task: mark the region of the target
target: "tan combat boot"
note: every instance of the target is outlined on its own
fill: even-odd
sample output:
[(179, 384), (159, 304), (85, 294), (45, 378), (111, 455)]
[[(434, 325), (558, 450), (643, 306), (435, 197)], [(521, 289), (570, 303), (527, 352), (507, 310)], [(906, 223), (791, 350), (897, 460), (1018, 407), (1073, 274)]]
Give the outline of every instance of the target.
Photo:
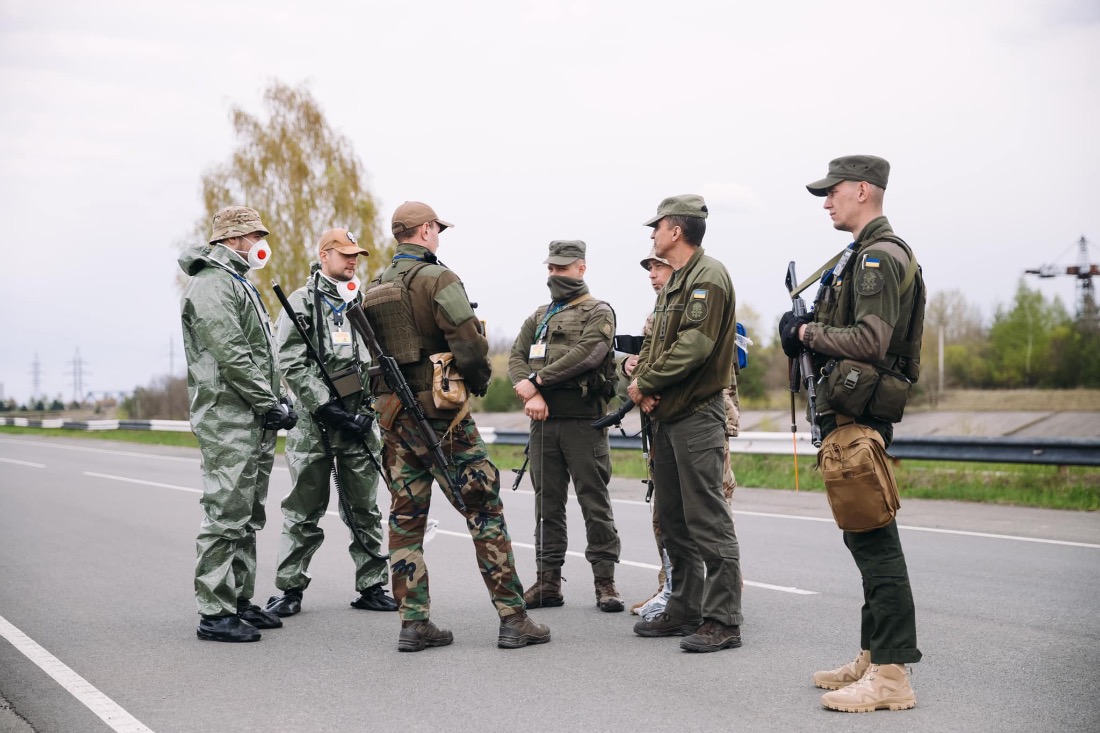
[(822, 703), (826, 708), (846, 712), (871, 712), (879, 709), (902, 710), (913, 708), (916, 704), (915, 695), (909, 682), (909, 676), (903, 664), (871, 664), (863, 675), (858, 681), (838, 690), (824, 694), (821, 699)]
[(561, 570), (538, 571), (536, 583), (524, 592), (523, 596), (527, 609), (562, 606), (564, 602), (561, 583), (562, 583)]
[(596, 601), (596, 605), (601, 611), (608, 612), (620, 612), (624, 610), (624, 603), (617, 590), (612, 576), (596, 577), (594, 579)]
[(498, 648), (519, 648), (532, 644), (539, 644), (549, 642), (551, 638), (550, 630), (547, 625), (538, 624), (527, 615), (525, 610), (503, 617), (499, 628), (498, 639)]
[(870, 665), (870, 654), (868, 650), (862, 650), (852, 662), (832, 670), (815, 672), (812, 679), (814, 686), (828, 690), (835, 690), (840, 689), (859, 680)]

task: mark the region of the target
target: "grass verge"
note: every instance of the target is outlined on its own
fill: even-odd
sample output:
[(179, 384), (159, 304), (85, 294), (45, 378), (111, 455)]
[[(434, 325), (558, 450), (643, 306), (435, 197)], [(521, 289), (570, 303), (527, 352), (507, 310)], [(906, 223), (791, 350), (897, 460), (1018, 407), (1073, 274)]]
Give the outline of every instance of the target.
[[(1100, 472), (1094, 468), (1033, 465), (942, 462), (910, 460), (901, 462), (895, 469), (902, 497), (937, 499), (1072, 510), (1100, 511)], [(195, 435), (187, 433), (120, 430), (106, 431), (86, 431), (0, 426), (0, 435), (32, 435), (39, 438), (81, 438), (197, 448)], [(733, 454), (733, 467), (740, 486), (795, 489), (793, 459), (788, 456)], [(513, 479), (512, 469), (518, 469), (523, 464), (523, 450), (521, 446), (489, 445), (491, 459), (501, 470), (501, 484), (509, 489)], [(612, 471), (616, 477), (643, 479), (646, 474), (640, 451), (612, 450)], [(799, 489), (810, 491), (825, 491), (821, 477), (814, 468), (814, 456), (799, 456)], [(279, 438), (277, 452), (284, 451), (284, 438)]]

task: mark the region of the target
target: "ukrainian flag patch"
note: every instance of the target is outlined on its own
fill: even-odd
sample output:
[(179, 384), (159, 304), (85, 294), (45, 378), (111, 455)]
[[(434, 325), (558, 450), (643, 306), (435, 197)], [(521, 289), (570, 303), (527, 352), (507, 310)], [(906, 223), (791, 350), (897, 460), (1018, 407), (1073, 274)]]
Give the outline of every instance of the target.
[(864, 256), (864, 268), (878, 268), (880, 261), (878, 258), (868, 256)]
[(691, 299), (705, 300), (707, 297), (708, 291), (705, 289), (697, 289), (692, 292)]

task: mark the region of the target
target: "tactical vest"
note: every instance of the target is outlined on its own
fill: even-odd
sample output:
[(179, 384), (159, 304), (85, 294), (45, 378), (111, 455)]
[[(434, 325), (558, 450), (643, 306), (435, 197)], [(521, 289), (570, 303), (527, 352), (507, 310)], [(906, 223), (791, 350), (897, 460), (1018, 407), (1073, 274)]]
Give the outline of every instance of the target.
[[(389, 267), (373, 281), (363, 295), (362, 306), (384, 352), (393, 357), (401, 367), (413, 392), (431, 390), (431, 365), (427, 357), (429, 353), (416, 326), (409, 289), (409, 284), (419, 271), (432, 263), (419, 262), (401, 274), (396, 267)], [(390, 391), (381, 378), (372, 379), (372, 392), (378, 394)]]
[[(584, 412), (593, 416), (602, 416), (606, 409), (608, 401), (615, 393), (618, 377), (615, 369), (614, 350), (610, 348), (603, 362), (592, 369), (554, 386), (543, 393), (552, 414), (570, 414), (579, 408), (578, 398), (584, 405)], [(582, 334), (590, 319), (599, 312), (601, 305), (611, 311), (614, 323), (614, 311), (607, 302), (589, 298), (552, 316), (542, 337), (547, 346), (545, 359), (529, 359), (529, 363), (536, 371), (559, 360), (580, 342)], [(539, 306), (535, 314), (535, 323), (541, 323), (550, 305)]]
[[(914, 383), (918, 381), (920, 369), (920, 352), (923, 334), (926, 298), (922, 270), (909, 246), (892, 232), (888, 232), (859, 250), (864, 251), (878, 242), (887, 241), (897, 244), (907, 253), (909, 262), (903, 279), (899, 287), (899, 298), (902, 309), (896, 324), (884, 359), (873, 364), (878, 370), (901, 374)], [(854, 325), (855, 301), (856, 296), (851, 275), (858, 258), (852, 255), (846, 262), (842, 271), (834, 274), (829, 285), (822, 285), (817, 294), (814, 306), (815, 321), (827, 326), (849, 327)], [(911, 306), (907, 311), (903, 308), (911, 291)]]

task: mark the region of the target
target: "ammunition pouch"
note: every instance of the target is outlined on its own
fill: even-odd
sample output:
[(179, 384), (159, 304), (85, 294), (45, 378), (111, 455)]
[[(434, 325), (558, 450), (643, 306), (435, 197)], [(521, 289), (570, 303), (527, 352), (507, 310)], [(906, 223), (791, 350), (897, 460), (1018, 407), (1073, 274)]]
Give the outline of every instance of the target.
[(818, 387), (816, 407), (819, 413), (832, 412), (854, 418), (866, 416), (893, 423), (901, 421), (913, 383), (901, 375), (880, 369), (870, 364), (850, 359), (833, 359), (826, 364), (822, 384)]
[(467, 401), (469, 396), (464, 378), (455, 366), (453, 352), (442, 352), (436, 354), (432, 354), (429, 358), (433, 368), (432, 385), (432, 395), (434, 404), (437, 409), (450, 410), (461, 408)]
[(818, 453), (817, 466), (822, 473), (831, 510), (839, 529), (854, 532), (864, 532), (883, 527), (893, 521), (900, 506), (900, 499), (896, 481), (882, 436), (872, 428), (855, 423), (848, 423), (837, 428), (826, 437)]

